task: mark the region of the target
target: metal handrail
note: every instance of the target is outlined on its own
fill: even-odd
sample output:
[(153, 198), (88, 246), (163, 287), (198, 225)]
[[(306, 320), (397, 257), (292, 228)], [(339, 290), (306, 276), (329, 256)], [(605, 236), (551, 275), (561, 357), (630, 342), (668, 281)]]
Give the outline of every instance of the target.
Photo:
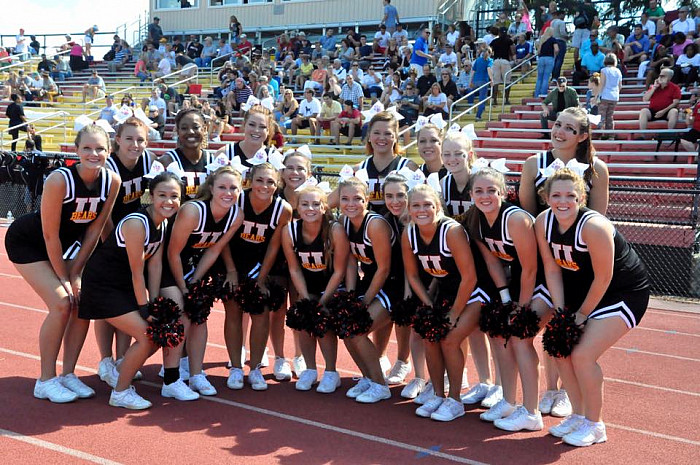
[[(130, 86), (123, 89), (118, 90), (112, 93), (106, 93), (106, 95), (110, 95), (113, 97), (119, 94), (124, 93), (132, 89), (136, 89), (141, 87), (139, 86)], [(87, 102), (84, 103), (83, 106), (84, 111), (87, 111), (87, 106), (95, 103), (96, 102), (101, 100), (106, 97), (99, 97), (101, 98), (96, 98)], [(93, 112), (89, 115), (97, 113)]]
[(6, 61), (10, 62), (14, 59), (19, 59), (21, 63), (21, 57), (25, 54), (15, 54), (13, 55), (9, 55), (6, 57), (4, 57), (0, 58), (0, 62), (2, 61)]
[[(37, 118), (29, 120), (17, 125), (0, 130), (0, 149), (4, 149), (4, 135), (6, 131), (8, 132), (12, 130), (27, 126), (34, 123), (34, 122), (57, 116), (64, 116), (64, 125), (65, 123), (65, 117), (69, 115), (66, 111), (58, 111), (45, 115), (41, 116)], [(19, 137), (10, 141), (12, 143), (20, 141), (22, 139)], [(43, 132), (49, 129), (53, 129), (54, 127), (43, 129), (37, 133)]]
[(446, 0), (439, 6), (438, 7), (438, 15), (444, 15), (451, 8), (457, 3), (461, 0)]
[(463, 96), (456, 100), (450, 105), (449, 112), (448, 123), (451, 124), (453, 120), (458, 119), (469, 111), (470, 111), (481, 103), (481, 102), (460, 113), (456, 116), (453, 116), (453, 110), (456, 105), (469, 97), (478, 93), (478, 91), (487, 86), (491, 85), (490, 81), (472, 90)]
[[(152, 83), (152, 86), (155, 86), (155, 81), (159, 79), (164, 81), (165, 83), (165, 79), (182, 73), (182, 72), (186, 70), (184, 69), (191, 70), (191, 66), (190, 68), (185, 68), (179, 69), (161, 77), (155, 78)], [(199, 67), (196, 67), (195, 77), (198, 77), (199, 71)]]
[(210, 75), (209, 79), (211, 83), (213, 79), (213, 75), (215, 71), (217, 72), (221, 70), (225, 65), (225, 61), (220, 67), (214, 68), (214, 62), (217, 60), (223, 59), (224, 58), (229, 57), (237, 53), (236, 51), (233, 51), (229, 53), (224, 55), (213, 58), (211, 63), (212, 65), (210, 71)]
[[(505, 94), (507, 89), (509, 89), (526, 78), (528, 76), (534, 72), (537, 69), (533, 66), (527, 73), (523, 74), (516, 80), (504, 86), (503, 90), (502, 101), (501, 113), (504, 113), (505, 109)], [(505, 73), (503, 81), (508, 83), (508, 79), (512, 72), (516, 70), (524, 65), (532, 62), (536, 57), (533, 53), (533, 56), (517, 65)]]

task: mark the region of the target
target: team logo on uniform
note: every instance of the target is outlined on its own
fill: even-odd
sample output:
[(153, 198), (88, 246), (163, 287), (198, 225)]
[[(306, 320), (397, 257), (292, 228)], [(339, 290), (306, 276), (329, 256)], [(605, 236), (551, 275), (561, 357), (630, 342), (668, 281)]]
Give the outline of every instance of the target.
[(441, 257), (438, 255), (418, 255), (419, 260), (425, 272), (435, 277), (443, 277), (449, 273), (441, 267)]
[(218, 240), (223, 233), (224, 232), (203, 232), (200, 241), (192, 246), (192, 248), (198, 248), (200, 249), (212, 247)]
[(241, 232), (240, 237), (244, 240), (248, 242), (257, 243), (261, 243), (265, 242), (265, 233), (269, 225), (267, 224), (262, 224), (243, 220), (243, 232)]
[(560, 267), (573, 271), (578, 271), (580, 268), (578, 264), (573, 260), (572, 254), (573, 246), (551, 243), (553, 254), (555, 261)]
[(499, 241), (489, 238), (484, 238), (485, 241), (488, 247), (491, 252), (491, 254), (501, 259), (509, 262), (514, 260), (514, 257), (510, 256), (505, 250), (503, 241)]
[(452, 212), (453, 216), (457, 216), (465, 213), (473, 205), (473, 201), (457, 200), (451, 200), (446, 204)]
[(302, 267), (307, 270), (314, 272), (317, 272), (326, 270), (326, 265), (323, 261), (323, 252), (298, 252), (298, 255), (301, 261)]
[(358, 243), (350, 242), (350, 246), (351, 252), (356, 259), (362, 263), (367, 264), (372, 264), (372, 260), (366, 254), (365, 249), (366, 251), (366, 247), (363, 243)]
[(184, 172), (183, 176), (182, 176), (185, 181), (186, 187), (186, 196), (193, 196), (197, 194), (197, 190), (200, 184), (204, 183), (207, 177), (207, 173), (194, 172)]
[(80, 224), (83, 223), (88, 223), (96, 219), (98, 215), (97, 213), (97, 209), (101, 199), (100, 197), (96, 197), (92, 198), (75, 198), (76, 210), (70, 215), (70, 221)]
[(147, 245), (144, 251), (144, 261), (149, 259), (150, 258), (156, 253), (158, 249), (161, 244), (161, 241), (155, 243), (151, 243)]
[(368, 179), (367, 183), (369, 187), (368, 191), (369, 193), (369, 201), (379, 202), (383, 200), (383, 195), (381, 187), (383, 183), (383, 179)]
[(143, 191), (141, 187), (142, 182), (142, 178), (140, 177), (134, 179), (122, 182), (122, 186), (125, 193), (123, 199), (123, 203), (130, 203), (141, 198)]

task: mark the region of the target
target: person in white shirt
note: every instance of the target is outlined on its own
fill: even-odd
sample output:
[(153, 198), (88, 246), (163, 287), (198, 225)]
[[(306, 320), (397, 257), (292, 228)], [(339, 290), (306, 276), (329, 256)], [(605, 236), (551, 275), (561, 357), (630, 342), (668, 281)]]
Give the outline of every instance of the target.
[(498, 29), (494, 27), (488, 29), (488, 33), (481, 39), (486, 45), (490, 45), (490, 44), (498, 35)]
[(383, 50), (387, 48), (389, 40), (391, 39), (391, 35), (386, 29), (386, 25), (382, 24), (379, 31), (376, 32), (374, 38), (379, 40), (379, 47)]
[(161, 96), (161, 90), (158, 88), (154, 88), (151, 93), (151, 97), (148, 102), (147, 107), (154, 106), (158, 107), (160, 114), (167, 118), (167, 105), (165, 101)]
[(361, 82), (364, 92), (364, 96), (367, 98), (371, 98), (373, 93), (378, 99), (380, 97), (383, 91), (383, 85), (382, 78), (381, 74), (375, 72), (374, 67), (370, 66), (367, 71), (367, 72), (363, 77)]
[(687, 6), (682, 6), (678, 11), (679, 15), (678, 19), (674, 20), (671, 24), (672, 33), (681, 32), (687, 35), (691, 34), (695, 36), (695, 24), (694, 20), (688, 17), (689, 10)]
[(452, 69), (457, 69), (458, 58), (456, 52), (454, 54), (453, 45), (448, 42), (445, 46), (445, 52), (440, 55), (438, 62), (438, 67), (442, 68), (448, 65), (452, 65)]
[(403, 40), (403, 38), (408, 39), (408, 33), (407, 31), (403, 29), (403, 25), (401, 23), (397, 23), (397, 29), (394, 33), (393, 31), (392, 37), (396, 40), (397, 44), (401, 44)]
[(158, 64), (158, 68), (156, 72), (156, 77), (161, 77), (170, 74), (172, 71), (172, 65), (167, 57), (165, 57), (160, 60)]
[(347, 72), (342, 66), (342, 62), (340, 59), (336, 59), (333, 61), (332, 70), (333, 74), (337, 79), (339, 84), (343, 84), (346, 78)]
[(352, 75), (355, 81), (358, 82), (362, 82), (362, 80), (364, 76), (364, 72), (361, 67), (360, 69), (359, 62), (354, 61), (352, 64), (349, 71), (348, 70), (347, 74)]
[(450, 24), (449, 26), (448, 24), (448, 29), (446, 35), (446, 42), (454, 47), (456, 43), (456, 42), (460, 35), (459, 31), (456, 30), (454, 25)]
[(317, 134), (317, 118), (321, 110), (321, 104), (314, 96), (314, 89), (307, 89), (304, 93), (305, 98), (300, 103), (297, 115), (292, 121), (291, 127), (293, 136), (297, 134), (298, 129), (309, 128), (312, 135)]
[(24, 35), (24, 29), (21, 28), (18, 35), (16, 35), (16, 45), (14, 49), (14, 54), (21, 55), (21, 60), (27, 59), (29, 55), (28, 51), (28, 47), (26, 39)]
[(641, 17), (641, 21), (640, 23), (645, 34), (650, 38), (656, 35), (656, 23), (650, 20), (647, 13), (642, 13)]

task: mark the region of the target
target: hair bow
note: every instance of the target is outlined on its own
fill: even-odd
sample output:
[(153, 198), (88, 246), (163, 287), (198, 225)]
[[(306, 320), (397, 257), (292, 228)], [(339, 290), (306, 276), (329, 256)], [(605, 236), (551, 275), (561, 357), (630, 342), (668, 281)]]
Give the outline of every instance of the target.
[(142, 177), (145, 178), (151, 179), (165, 172), (165, 168), (162, 163), (158, 162), (159, 161), (154, 161), (151, 166), (149, 172)]
[(314, 187), (314, 186), (318, 188), (326, 194), (332, 193), (332, 189), (327, 181), (319, 182), (315, 177), (311, 176), (305, 182), (295, 189), (295, 192), (299, 192), (308, 187)]
[(397, 121), (400, 121), (404, 119), (404, 116), (399, 113), (396, 106), (394, 105), (387, 108), (386, 111), (392, 114)]
[(251, 165), (257, 165), (265, 163), (268, 161), (268, 156), (264, 146), (261, 148), (254, 154), (255, 155), (247, 160)]
[(182, 178), (185, 176), (185, 172), (178, 166), (176, 162), (172, 162), (167, 166), (167, 171), (175, 175), (180, 178)]
[(241, 160), (239, 156), (235, 156), (230, 162), (230, 165), (236, 170), (241, 173), (242, 176), (245, 177), (248, 170), (248, 168), (243, 165)]
[(366, 169), (360, 169), (356, 173), (350, 165), (344, 165), (339, 174), (341, 180), (345, 180), (350, 178), (355, 177), (366, 183), (368, 182), (369, 177)]
[(569, 169), (583, 178), (585, 171), (589, 168), (588, 164), (578, 162), (576, 159), (572, 159), (565, 164), (561, 159), (555, 159), (547, 168), (539, 170), (544, 178), (549, 178), (559, 170), (565, 168)]
[(114, 116), (115, 121), (116, 121), (121, 124), (122, 123), (127, 119), (133, 115), (133, 111), (132, 111), (131, 107), (130, 107), (126, 105), (122, 105)]
[(154, 122), (150, 119), (148, 117), (140, 107), (134, 110), (133, 113), (134, 116), (143, 122), (148, 126)]
[(96, 125), (100, 127), (109, 133), (114, 133), (115, 131), (107, 121), (102, 119), (95, 121), (91, 119), (86, 115), (81, 115), (75, 119), (74, 124), (74, 131), (78, 132), (87, 126), (92, 125)]
[(433, 188), (437, 193), (441, 193), (442, 191), (439, 175), (438, 173), (431, 173), (426, 179), (426, 184)]
[(490, 161), (484, 158), (477, 158), (473, 164), (471, 170), (471, 174), (475, 174), (481, 169), (489, 167), (499, 172), (504, 174), (510, 171), (506, 164), (506, 158), (500, 158)]
[(313, 156), (309, 147), (307, 144), (305, 144), (296, 148), (289, 149), (284, 152), (284, 158), (295, 154), (299, 154), (305, 157), (310, 160), (312, 160)]
[(588, 109), (586, 109), (587, 117), (590, 124), (596, 125), (596, 126), (600, 124), (601, 120), (601, 115), (592, 115)]
[(362, 115), (365, 121), (369, 121), (370, 120), (378, 113), (385, 110), (383, 109), (385, 109), (383, 104), (379, 101), (376, 101), (369, 110), (365, 110), (361, 112)]
[(399, 170), (396, 173), (406, 179), (406, 183), (410, 191), (415, 186), (420, 184), (424, 184), (426, 180), (424, 173), (419, 169), (414, 171), (407, 167), (404, 167)]
[(275, 150), (274, 150), (267, 157), (268, 161), (275, 169), (280, 170), (285, 168), (285, 166), (283, 162), (283, 156), (279, 151)]
[(478, 137), (475, 131), (474, 124), (468, 124), (461, 128), (458, 123), (453, 123), (450, 127), (447, 132), (449, 133), (454, 132), (460, 132), (464, 134), (470, 141), (476, 140)]
[(227, 156), (224, 154), (220, 154), (206, 166), (206, 169), (211, 172), (215, 171), (221, 167), (230, 165), (231, 163)]
[(422, 115), (417, 118), (415, 125), (415, 131), (417, 132), (421, 130), (425, 125), (430, 123), (434, 125), (441, 130), (448, 124), (443, 119), (441, 113), (436, 113), (428, 117)]

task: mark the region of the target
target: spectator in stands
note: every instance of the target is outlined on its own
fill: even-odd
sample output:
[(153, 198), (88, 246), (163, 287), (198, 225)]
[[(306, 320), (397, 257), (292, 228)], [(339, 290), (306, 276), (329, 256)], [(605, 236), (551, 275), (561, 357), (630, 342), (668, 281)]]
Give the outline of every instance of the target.
[(336, 58), (333, 62), (331, 70), (332, 74), (336, 79), (339, 84), (343, 84), (345, 81), (347, 73), (346, 69), (342, 66), (342, 62), (340, 58)]
[(431, 71), (430, 65), (426, 63), (422, 68), (422, 74), (418, 78), (416, 82), (416, 86), (420, 97), (425, 97), (430, 91), (431, 86), (437, 81), (436, 75)]
[(647, 37), (651, 38), (656, 35), (656, 25), (655, 21), (650, 20), (648, 15), (645, 11), (641, 16), (641, 21), (640, 23), (642, 27), (643, 32)]
[[(485, 100), (491, 87), (484, 85), (492, 81), (492, 72), (493, 60), (491, 57), (491, 50), (488, 46), (477, 59), (473, 62), (473, 74), (471, 86), (471, 89), (479, 89), (478, 96), (480, 102), (477, 108), (476, 120), (480, 122), (485, 106)], [(474, 93), (468, 99), (468, 103), (471, 105), (474, 101)]]
[(365, 74), (357, 61), (353, 62), (348, 72), (347, 71), (347, 75), (352, 75), (353, 79), (357, 82), (363, 83), (364, 74)]
[(694, 20), (688, 17), (689, 15), (689, 8), (686, 6), (682, 6), (678, 11), (679, 17), (671, 23), (671, 32), (674, 33), (681, 32), (687, 35), (695, 35), (696, 29)]
[(277, 121), (283, 129), (287, 129), (291, 126), (291, 122), (297, 115), (299, 104), (296, 100), (291, 89), (284, 89), (283, 98), (277, 107), (278, 118)]
[[(158, 63), (157, 70), (154, 74), (158, 77), (162, 77), (168, 75), (172, 73), (172, 64), (170, 61), (169, 57), (163, 57)], [(177, 56), (176, 61), (177, 63)]]
[(151, 96), (148, 102), (148, 107), (152, 106), (156, 106), (159, 110), (160, 114), (167, 118), (167, 106), (165, 101), (162, 97), (160, 88), (154, 88), (151, 92)]
[(251, 88), (247, 85), (243, 79), (239, 77), (235, 81), (235, 86), (232, 92), (228, 93), (226, 98), (228, 107), (236, 111), (240, 111), (240, 105), (247, 102), (247, 100), (253, 92)]
[(692, 43), (685, 46), (684, 52), (676, 61), (674, 68), (673, 66), (674, 74), (672, 81), (673, 82), (682, 87), (681, 91), (684, 92), (686, 88), (696, 83), (698, 79), (698, 72), (700, 68), (700, 54), (698, 54), (698, 44)]
[(423, 76), (424, 65), (428, 64), (428, 59), (432, 60), (432, 56), (428, 54), (429, 47), (428, 42), (431, 34), (429, 28), (423, 28), (420, 36), (414, 42), (410, 64), (411, 68), (415, 69), (418, 77)]
[(383, 55), (388, 45), (391, 38), (391, 33), (387, 31), (387, 26), (383, 24), (380, 25), (380, 30), (375, 33), (374, 39), (378, 41), (379, 50), (377, 51)]
[(153, 122), (148, 126), (150, 126), (148, 138), (149, 140), (154, 141), (162, 140), (164, 138), (165, 128), (165, 119), (157, 106), (153, 105), (149, 105), (148, 110), (148, 118)]
[(27, 131), (26, 126), (16, 127), (15, 126), (21, 125), (27, 122), (27, 119), (24, 113), (22, 105), (22, 97), (18, 94), (11, 94), (11, 102), (6, 109), (5, 116), (9, 119), (8, 124), (8, 128), (13, 128), (8, 131), (13, 142), (11, 144), (11, 151), (15, 153), (20, 131), (25, 132)]
[(242, 34), (238, 37), (240, 37), (240, 41), (237, 46), (236, 51), (242, 56), (250, 56), (253, 48), (252, 42), (248, 41), (246, 34)]
[(373, 53), (373, 49), (372, 45), (367, 44), (367, 39), (365, 35), (360, 35), (360, 46), (356, 48), (355, 53), (354, 59), (360, 61), (360, 66), (364, 69), (370, 65)]
[(482, 39), (477, 40), (477, 44), (484, 44), (490, 47), (490, 43), (498, 36), (498, 28), (494, 27), (489, 27), (491, 28), (487, 28), (487, 32)]
[(52, 67), (56, 66), (55, 65), (51, 60), (48, 60), (45, 54), (41, 54), (41, 60), (37, 65), (37, 71), (41, 73), (43, 71), (51, 71)]
[(470, 90), (473, 77), (472, 66), (472, 61), (467, 58), (462, 60), (462, 65), (459, 72), (458, 78), (456, 82), (460, 96), (466, 95), (466, 93)]
[(398, 12), (395, 6), (391, 5), (391, 0), (383, 0), (384, 6), (384, 15), (382, 20), (381, 25), (385, 26), (386, 30), (391, 34), (395, 31), (400, 21)]
[(673, 56), (677, 58), (682, 54), (686, 46), (693, 43), (691, 39), (687, 38), (685, 34), (681, 32), (678, 32), (673, 35), (673, 39), (672, 52)]
[(83, 70), (89, 67), (88, 63), (83, 59), (84, 53), (83, 49), (81, 45), (77, 43), (73, 43), (70, 49), (69, 56), (70, 63), (70, 67), (74, 72)]
[(342, 105), (336, 100), (332, 99), (330, 94), (324, 94), (322, 98), (321, 110), (317, 118), (318, 122), (317, 131), (317, 136), (321, 136), (322, 130), (331, 130), (331, 123), (336, 120), (339, 115), (342, 111)]
[(533, 47), (531, 41), (530, 43), (532, 32), (525, 32), (527, 33), (517, 35), (517, 41), (515, 45), (515, 55), (514, 66), (518, 66), (523, 63), (521, 67), (522, 73), (527, 73), (531, 68), (531, 62), (528, 62), (533, 55)]
[(441, 68), (449, 66), (452, 69), (456, 69), (458, 64), (458, 56), (454, 51), (454, 47), (448, 42), (445, 47), (445, 52), (440, 55), (437, 66)]
[(229, 21), (230, 42), (233, 44), (238, 44), (240, 36), (243, 32), (243, 28), (242, 25), (235, 15), (231, 15)]
[(585, 108), (587, 112), (593, 115), (598, 115), (598, 109), (599, 97), (601, 89), (601, 77), (600, 73), (592, 73), (588, 79), (588, 89), (586, 95), (586, 99)]
[(163, 31), (160, 25), (160, 18), (156, 16), (153, 18), (153, 22), (148, 25), (148, 39), (154, 43), (159, 43), (161, 38), (163, 37)]
[(441, 114), (444, 120), (448, 120), (448, 100), (446, 95), (441, 91), (440, 84), (437, 82), (431, 86), (430, 91), (426, 97), (424, 97), (423, 108), (424, 108), (423, 115), (428, 116), (436, 113)]
[(142, 83), (148, 79), (150, 79), (150, 73), (147, 67), (143, 57), (140, 56), (135, 65), (134, 70), (134, 76), (140, 79), (141, 83)]
[(304, 90), (311, 88), (317, 92), (318, 94), (322, 94), (326, 86), (328, 77), (328, 70), (327, 68), (328, 58), (326, 55), (321, 61), (317, 67), (313, 70), (311, 74), (311, 78), (304, 83)]
[(24, 28), (19, 28), (19, 34), (15, 36), (16, 44), (14, 50), (14, 55), (20, 55), (20, 60), (24, 61), (29, 58), (29, 47), (28, 42), (24, 34)]
[(185, 44), (185, 51), (187, 56), (193, 60), (201, 56), (202, 48), (203, 50), (203, 45), (199, 42), (199, 38), (195, 35), (190, 35), (190, 39), (189, 42)]
[(72, 72), (69, 64), (67, 60), (61, 55), (57, 55), (54, 57), (55, 65), (51, 70), (51, 75), (53, 79), (60, 82), (65, 80), (67, 78), (72, 76)]
[(494, 22), (492, 26), (495, 27), (500, 30), (501, 28), (505, 28), (506, 30), (507, 31), (511, 24), (511, 22), (508, 18), (508, 16), (506, 12), (505, 11), (501, 11), (498, 16), (498, 18), (496, 22)]
[(552, 76), (555, 60), (559, 50), (559, 43), (553, 36), (553, 29), (547, 28), (537, 44), (538, 58), (537, 78), (535, 90), (535, 97), (548, 94), (549, 82)]
[(352, 141), (361, 124), (362, 118), (361, 111), (355, 107), (352, 100), (345, 100), (343, 104), (343, 109), (336, 120), (331, 123), (331, 133), (334, 138), (332, 144), (339, 145), (340, 143), (340, 134), (347, 136), (346, 145), (352, 145)]
[[(690, 131), (681, 133), (680, 144), (686, 151), (697, 153), (698, 149), (696, 144), (700, 138), (700, 119), (698, 116), (700, 112), (700, 102), (696, 101), (691, 108), (686, 109), (687, 115), (687, 124), (691, 127)], [(694, 102), (692, 98), (690, 102)], [(696, 96), (694, 96), (695, 100)]]
[(40, 43), (39, 42), (34, 35), (30, 35), (29, 50), (32, 56), (33, 55), (38, 55), (40, 51), (41, 47)]
[[(553, 37), (557, 40), (558, 48), (558, 52), (555, 58), (554, 66), (552, 70), (552, 78), (555, 79), (559, 77), (561, 72), (561, 68), (565, 57), (568, 38), (568, 34), (566, 28), (566, 24), (564, 20), (565, 13), (562, 11), (558, 11), (554, 14), (554, 18), (552, 21), (551, 26)], [(623, 37), (622, 41), (624, 41)]]
[(212, 37), (208, 36), (204, 38), (204, 44), (201, 52), (199, 56), (195, 58), (195, 62), (198, 67), (209, 67), (212, 61), (216, 56), (217, 52), (216, 47), (213, 43)]
[(641, 23), (634, 26), (634, 31), (632, 35), (631, 34), (625, 43), (624, 51), (625, 55), (624, 63), (640, 63), (646, 60), (650, 47), (649, 39), (643, 32)]
[[(417, 120), (419, 112), (421, 100), (419, 96), (416, 93), (416, 88), (414, 83), (410, 82), (405, 86), (403, 94), (396, 102), (397, 109), (398, 113), (402, 115), (404, 119), (400, 121), (401, 126), (400, 131), (414, 124)], [(404, 134), (404, 145), (407, 145), (410, 141), (410, 131), (406, 131)]]
[(86, 98), (93, 100), (100, 98), (103, 98), (106, 94), (106, 86), (104, 81), (102, 77), (98, 75), (98, 70), (93, 68), (91, 77), (88, 79), (87, 83), (83, 85), (82, 94), (82, 103), (86, 102)]
[(345, 80), (345, 84), (342, 86), (341, 91), (339, 98), (342, 101), (350, 100), (353, 102), (353, 106), (362, 112), (363, 104), (363, 100), (364, 94), (362, 86), (360, 83), (354, 81), (354, 79), (352, 76), (348, 75)]
[[(604, 67), (601, 71), (600, 93), (598, 100), (598, 112), (601, 116), (604, 130), (614, 130), (614, 120), (613, 115), (620, 96), (620, 91), (622, 87), (622, 76), (621, 72), (617, 67), (617, 57), (613, 54), (608, 54), (605, 58), (604, 63)], [(602, 136), (602, 139), (615, 139), (614, 134), (607, 134)]]
[(310, 41), (308, 40), (304, 31), (300, 31), (297, 36), (297, 41), (294, 46), (294, 50), (295, 58), (299, 58), (303, 54), (308, 54), (310, 57), (312, 53), (312, 46)]
[(128, 56), (126, 50), (120, 45), (116, 50), (114, 59), (108, 63), (108, 67), (109, 71), (113, 73), (121, 70), (125, 65), (128, 60)]
[(521, 34), (525, 34), (527, 31), (527, 26), (522, 20), (522, 13), (516, 13), (515, 18), (515, 22), (511, 23), (507, 30), (507, 34), (512, 37), (514, 37)]
[(450, 44), (453, 48), (456, 47), (458, 40), (460, 36), (459, 30), (458, 32), (454, 24), (447, 24), (447, 32), (445, 35), (446, 44)]
[(446, 67), (441, 70), (441, 78), (438, 82), (441, 92), (446, 95), (447, 99), (447, 103), (448, 107), (455, 101), (459, 98), (460, 94), (456, 83), (453, 79), (453, 75), (452, 71), (450, 67)]
[(105, 95), (105, 106), (100, 111), (99, 115), (99, 119), (105, 120), (110, 126), (114, 126), (116, 123), (115, 116), (119, 113), (119, 109), (114, 103), (113, 97), (110, 95)]
[(390, 38), (388, 46), (384, 52), (384, 55), (390, 63), (395, 61), (398, 63), (401, 57), (401, 51), (395, 38)]
[(662, 7), (658, 4), (657, 0), (649, 0), (649, 7), (644, 10), (644, 12), (648, 17), (652, 21), (656, 22), (664, 19), (665, 13)]
[(338, 55), (343, 68), (348, 71), (350, 64), (355, 57), (355, 50), (351, 45), (350, 47), (350, 42), (346, 39), (341, 40), (341, 48)]
[(291, 127), (293, 136), (297, 134), (298, 129), (310, 128), (310, 135), (316, 135), (318, 130), (317, 128), (318, 124), (317, 118), (321, 111), (321, 104), (314, 96), (314, 91), (311, 89), (307, 89), (304, 93), (304, 99), (300, 102), (298, 111), (296, 117), (292, 120)]
[(540, 24), (539, 26), (541, 34), (546, 30), (546, 28), (550, 27), (552, 22), (554, 18), (554, 14), (557, 10), (557, 5), (555, 1), (550, 1), (548, 6), (542, 5), (540, 7), (541, 12), (540, 15)]
[(557, 79), (557, 87), (551, 91), (541, 103), (542, 109), (540, 120), (542, 129), (548, 130), (548, 121), (555, 121), (560, 113), (567, 108), (579, 106), (579, 99), (577, 91), (567, 85), (567, 78), (562, 76)]
[(573, 86), (579, 86), (583, 80), (587, 79), (592, 74), (600, 71), (604, 65), (605, 55), (599, 50), (598, 43), (595, 42), (591, 44), (590, 50), (583, 54), (580, 66), (580, 69), (576, 70), (573, 75)]
[(408, 33), (404, 28), (402, 23), (398, 22), (397, 22), (396, 26), (396, 30), (392, 33), (392, 38), (396, 40), (397, 44), (401, 45), (404, 39), (408, 40)]
[(43, 150), (42, 140), (42, 136), (36, 133), (36, 129), (33, 124), (29, 124), (26, 126), (27, 130), (27, 140), (33, 143), (36, 150), (40, 152)]
[(583, 42), (584, 41), (589, 38), (593, 20), (597, 15), (596, 9), (592, 6), (590, 1), (580, 1), (577, 8), (577, 13), (574, 18), (573, 21), (575, 29), (572, 38), (572, 46), (574, 49), (574, 61), (578, 62), (580, 58), (580, 49)]
[(228, 42), (224, 38), (220, 38), (218, 44), (218, 51), (216, 55), (212, 62), (212, 66), (222, 66), (226, 63), (232, 58), (233, 50)]
[(337, 39), (333, 32), (333, 28), (327, 28), (324, 36), (320, 39), (323, 55), (327, 55), (330, 58), (335, 58), (336, 54), (337, 43)]
[(198, 69), (193, 59), (188, 56), (184, 54), (178, 54), (176, 57), (176, 62), (178, 69), (182, 71), (180, 75), (182, 78), (191, 77), (195, 75)]
[[(648, 87), (652, 85), (658, 77), (662, 68), (665, 67), (673, 67), (675, 61), (672, 55), (670, 55), (670, 50), (662, 44), (658, 44), (654, 50), (648, 65), (648, 71), (646, 74), (645, 86)], [(640, 73), (644, 67), (646, 63), (642, 63), (640, 66)], [(642, 77), (645, 75), (643, 74), (637, 77)]]
[(41, 74), (41, 88), (43, 91), (43, 95), (51, 101), (55, 101), (55, 96), (59, 94), (59, 89), (58, 87), (50, 76), (50, 72), (44, 70)]
[[(400, 79), (396, 80), (392, 79), (392, 80), (384, 84), (384, 89), (381, 94), (380, 101), (386, 109), (387, 108), (393, 105), (401, 96), (400, 83)], [(396, 76), (398, 79), (398, 75), (393, 75)]]
[[(498, 104), (498, 89), (500, 84), (507, 86), (509, 82), (505, 75), (511, 70), (511, 60), (513, 60), (515, 55), (515, 45), (504, 28), (500, 28), (498, 37), (491, 42), (491, 48), (493, 52), (493, 63), (492, 76), (494, 104)], [(510, 105), (509, 97), (510, 93), (510, 89), (505, 90), (505, 100), (506, 105)]]
[(367, 71), (364, 75), (361, 82), (363, 89), (364, 96), (367, 98), (371, 98), (373, 97), (378, 98), (382, 95), (383, 87), (382, 76), (375, 71), (374, 65), (370, 65)]
[(624, 49), (625, 39), (623, 35), (619, 33), (618, 27), (613, 25), (608, 28), (604, 37), (602, 46), (601, 51), (606, 54), (609, 53), (614, 53), (614, 47), (617, 46)]
[(325, 89), (325, 93), (330, 94), (334, 100), (339, 100), (342, 89), (340, 85), (336, 76), (334, 75), (329, 75), (327, 82), (327, 85)]
[(674, 74), (673, 70), (669, 68), (663, 68), (660, 73), (659, 76), (654, 83), (643, 96), (643, 101), (649, 102), (649, 108), (642, 109), (639, 118), (639, 126), (642, 131), (646, 130), (648, 121), (664, 120), (668, 121), (668, 129), (674, 129), (676, 125), (678, 117), (678, 108), (681, 98), (681, 91), (679, 87), (671, 81)]

